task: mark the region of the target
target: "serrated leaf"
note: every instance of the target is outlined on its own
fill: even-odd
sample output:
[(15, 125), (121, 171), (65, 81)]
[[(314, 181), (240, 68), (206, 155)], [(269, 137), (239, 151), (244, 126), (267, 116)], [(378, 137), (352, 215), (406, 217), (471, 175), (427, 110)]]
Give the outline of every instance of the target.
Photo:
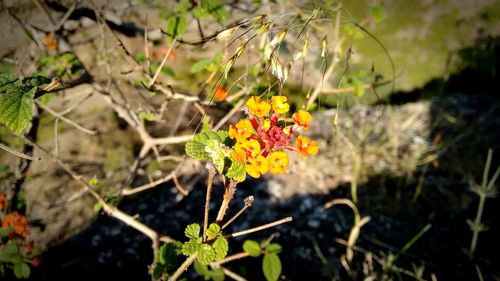
[(263, 272), (265, 277), (267, 281), (277, 281), (281, 274), (282, 268), (281, 262), (279, 256), (276, 254), (268, 254), (264, 256), (262, 266)]
[(211, 139), (207, 141), (207, 146), (206, 144), (205, 150), (209, 155), (209, 159), (216, 167), (219, 172), (221, 172), (224, 170), (225, 158), (225, 153), (223, 148), (222, 147), (220, 142), (216, 140)]
[(217, 21), (222, 22), (228, 19), (229, 15), (229, 12), (219, 0), (202, 0), (201, 3), (202, 3), (202, 7), (208, 11)]
[(19, 256), (19, 249), (17, 245), (13, 243), (7, 243), (7, 245), (3, 246), (0, 251), (0, 262), (7, 262), (11, 263), (14, 261), (15, 257)]
[(191, 141), (187, 142), (185, 147), (186, 155), (193, 158), (200, 160), (208, 160), (209, 158), (209, 153), (205, 151), (205, 149), (206, 145), (202, 143), (194, 141)]
[(206, 244), (201, 244), (198, 250), (198, 255), (197, 260), (202, 264), (207, 265), (213, 261), (214, 261), (215, 257), (216, 256), (215, 251), (210, 245)]
[(227, 131), (220, 130), (216, 132), (210, 131), (205, 131), (198, 134), (194, 136), (193, 140), (186, 143), (185, 149), (188, 156), (199, 160), (211, 160), (210, 155), (205, 149), (208, 143), (208, 140), (215, 140), (220, 143), (227, 144), (228, 140), (229, 140)]
[(195, 239), (199, 238), (201, 228), (199, 224), (195, 223), (188, 225), (185, 230), (185, 236), (191, 239)]
[(232, 161), (231, 164), (226, 173), (226, 176), (236, 181), (240, 182), (244, 181), (246, 177), (245, 164), (237, 161)]
[(211, 223), (213, 224), (210, 224), (207, 230), (207, 235), (209, 240), (213, 239), (219, 234), (221, 230), (219, 225), (215, 223)]
[(181, 14), (182, 14), (186, 13), (191, 5), (191, 1), (189, 0), (181, 0), (176, 6), (176, 11)]
[(196, 239), (191, 239), (183, 244), (182, 249), (182, 254), (187, 256), (195, 254), (199, 249), (201, 245)]
[(212, 62), (211, 59), (204, 59), (194, 63), (191, 67), (190, 72), (193, 73), (197, 73), (206, 70), (206, 69), (211, 63)]
[(253, 257), (257, 257), (261, 255), (261, 249), (259, 243), (253, 240), (245, 240), (243, 244), (243, 250), (248, 254)]
[(25, 279), (29, 278), (31, 272), (29, 267), (28, 264), (27, 264), (23, 262), (17, 262), (19, 263), (15, 263), (13, 267), (14, 275), (19, 279)]
[(268, 254), (278, 254), (282, 249), (281, 245), (280, 245), (276, 243), (272, 243), (268, 245), (267, 245), (265, 249)]
[(34, 96), (37, 91), (36, 86), (24, 93), (25, 88), (17, 88), (17, 90), (4, 95), (0, 95), (0, 123), (5, 125), (14, 132), (19, 134), (23, 133), (26, 128), (30, 122), (32, 118), (32, 113), (34, 101)]
[(172, 17), (168, 19), (167, 24), (166, 30), (167, 34), (173, 38), (179, 37), (183, 35), (187, 29), (187, 21), (184, 15), (180, 15), (178, 16)]
[(228, 242), (226, 238), (222, 236), (219, 236), (212, 246), (215, 251), (215, 260), (221, 260), (225, 258), (227, 254), (228, 250)]

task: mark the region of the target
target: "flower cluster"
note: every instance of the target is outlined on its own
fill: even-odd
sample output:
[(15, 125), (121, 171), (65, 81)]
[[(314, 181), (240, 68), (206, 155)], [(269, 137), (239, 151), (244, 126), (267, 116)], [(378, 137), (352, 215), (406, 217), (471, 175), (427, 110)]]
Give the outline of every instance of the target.
[(294, 131), (300, 128), (308, 130), (313, 119), (310, 113), (303, 110), (299, 110), (293, 114), (291, 119), (282, 116), (289, 112), (290, 107), (285, 96), (273, 96), (270, 103), (261, 99), (257, 96), (252, 96), (246, 103), (244, 110), (247, 118), (241, 120), (234, 125), (230, 125), (229, 132), (229, 137), (237, 141), (231, 152), (231, 156), (234, 160), (245, 164), (245, 171), (254, 178), (258, 178), (262, 175), (268, 172), (279, 174), (284, 174), (289, 163), (288, 155), (285, 150), (296, 151), (302, 156), (316, 155), (318, 151), (318, 147), (317, 143), (302, 135), (297, 136), (294, 146), (292, 140)]
[(7, 228), (12, 228), (15, 234), (19, 235), (21, 237), (25, 238), (29, 236), (29, 233), (27, 229), (28, 223), (28, 222), (25, 216), (19, 214), (16, 210), (12, 212), (7, 214), (3, 217), (1, 221), (2, 225), (2, 228), (6, 229)]

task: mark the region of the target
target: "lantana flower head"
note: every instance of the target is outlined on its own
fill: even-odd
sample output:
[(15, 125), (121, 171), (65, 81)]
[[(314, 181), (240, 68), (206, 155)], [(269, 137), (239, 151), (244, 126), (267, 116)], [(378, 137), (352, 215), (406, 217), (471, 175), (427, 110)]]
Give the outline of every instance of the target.
[(279, 174), (284, 174), (289, 164), (289, 160), (287, 151), (297, 151), (301, 156), (316, 155), (318, 151), (318, 147), (317, 143), (299, 134), (294, 144), (294, 132), (300, 128), (308, 130), (313, 119), (310, 113), (304, 110), (300, 110), (294, 113), (291, 118), (283, 116), (289, 112), (290, 107), (285, 96), (273, 96), (270, 103), (256, 96), (252, 96), (247, 100), (244, 110), (247, 117), (239, 121), (234, 125), (230, 125), (229, 132), (229, 138), (237, 140), (230, 154), (233, 160), (245, 164), (245, 171), (254, 178), (258, 178), (268, 172)]
[(28, 237), (29, 233), (27, 229), (28, 222), (25, 216), (21, 215), (16, 211), (7, 214), (3, 217), (1, 222), (4, 229), (11, 227), (14, 231), (14, 233), (24, 238)]

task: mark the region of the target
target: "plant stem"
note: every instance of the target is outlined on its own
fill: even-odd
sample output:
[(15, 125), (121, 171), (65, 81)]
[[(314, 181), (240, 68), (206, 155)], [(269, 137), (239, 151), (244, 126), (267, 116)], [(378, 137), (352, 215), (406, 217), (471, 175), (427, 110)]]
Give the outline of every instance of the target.
[(221, 223), (224, 217), (230, 202), (232, 199), (236, 188), (237, 182), (231, 179), (228, 185), (225, 189), (225, 190), (223, 198), (223, 202), (222, 202), (217, 216), (216, 221), (219, 225)]
[(484, 193), (480, 193), (479, 196), (480, 199), (479, 204), (477, 211), (475, 221), (474, 219), (473, 235), (471, 242), (470, 250), (469, 252), (471, 256), (473, 256), (476, 248), (479, 233), (481, 230), (480, 225), (483, 211), (486, 198), (486, 194)]
[(170, 281), (174, 281), (178, 279), (182, 273), (184, 273), (192, 263), (196, 260), (197, 256), (197, 253), (195, 253), (187, 258), (181, 265), (168, 280)]
[(208, 225), (209, 209), (210, 202), (211, 198), (211, 193), (213, 182), (216, 172), (215, 168), (211, 164), (207, 164), (207, 168), (209, 172), (207, 186), (206, 200), (205, 204), (204, 213), (203, 236), (203, 241), (206, 241), (207, 238), (206, 233)]
[(248, 196), (250, 197), (245, 198), (244, 202), (245, 204), (243, 208), (235, 215), (222, 226), (221, 229), (222, 230), (232, 223), (235, 220), (248, 208), (251, 207), (254, 201), (254, 197), (252, 196)]

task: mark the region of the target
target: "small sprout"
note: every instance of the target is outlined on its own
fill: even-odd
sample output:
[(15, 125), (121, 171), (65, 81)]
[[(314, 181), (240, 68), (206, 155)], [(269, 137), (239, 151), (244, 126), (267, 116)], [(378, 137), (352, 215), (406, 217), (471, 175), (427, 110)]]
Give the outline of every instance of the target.
[(326, 57), (327, 53), (327, 49), (328, 45), (327, 38), (325, 35), (322, 39), (322, 48), (321, 57)]
[(240, 26), (236, 26), (231, 28), (230, 28), (220, 32), (217, 35), (217, 39), (221, 40), (226, 39), (233, 35), (237, 30), (239, 27)]

